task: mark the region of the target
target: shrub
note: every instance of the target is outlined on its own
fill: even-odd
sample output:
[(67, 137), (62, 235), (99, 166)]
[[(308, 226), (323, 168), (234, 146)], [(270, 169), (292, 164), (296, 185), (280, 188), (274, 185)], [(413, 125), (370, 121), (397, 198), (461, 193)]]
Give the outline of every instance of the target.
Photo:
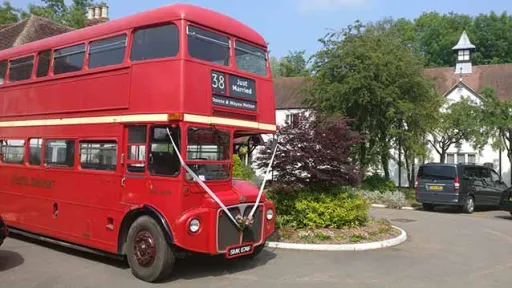
[(404, 193), (397, 191), (390, 191), (383, 193), (377, 191), (373, 191), (361, 190), (356, 192), (369, 203), (372, 204), (382, 204), (386, 205), (391, 208), (399, 209), (407, 205), (407, 200)]
[(346, 189), (335, 188), (329, 191), (318, 192), (312, 189), (302, 189), (294, 193), (278, 191), (273, 191), (267, 196), (275, 203), (280, 226), (291, 226), (297, 228), (317, 229), (322, 228), (347, 228), (358, 227), (366, 224), (369, 220), (369, 208), (368, 204), (361, 196)]
[(245, 165), (244, 165), (239, 156), (235, 154), (233, 157), (234, 159), (233, 174), (233, 178), (237, 178), (245, 180), (252, 181), (256, 179), (256, 176), (254, 171), (249, 167)]
[(366, 190), (383, 192), (394, 191), (396, 190), (396, 186), (394, 182), (378, 174), (373, 174), (373, 175), (366, 177), (363, 182), (362, 188)]
[[(323, 115), (315, 112), (310, 114), (302, 113), (295, 117), (298, 120), (280, 127), (276, 140), (279, 145), (273, 163), (273, 169), (276, 173), (275, 180), (283, 186), (299, 188), (322, 185), (326, 186), (353, 184), (360, 182), (358, 168), (354, 156), (354, 149), (363, 139), (360, 134), (351, 130), (349, 119)], [(260, 155), (255, 159), (258, 169), (266, 168), (273, 154), (274, 141), (269, 140), (261, 151)]]

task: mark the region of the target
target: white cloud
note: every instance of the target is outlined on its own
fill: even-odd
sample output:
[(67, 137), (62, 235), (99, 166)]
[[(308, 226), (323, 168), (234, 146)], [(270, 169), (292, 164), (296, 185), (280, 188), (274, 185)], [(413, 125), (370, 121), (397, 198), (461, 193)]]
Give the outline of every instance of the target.
[(299, 0), (299, 9), (303, 11), (324, 10), (328, 10), (342, 8), (364, 8), (370, 4), (371, 0)]

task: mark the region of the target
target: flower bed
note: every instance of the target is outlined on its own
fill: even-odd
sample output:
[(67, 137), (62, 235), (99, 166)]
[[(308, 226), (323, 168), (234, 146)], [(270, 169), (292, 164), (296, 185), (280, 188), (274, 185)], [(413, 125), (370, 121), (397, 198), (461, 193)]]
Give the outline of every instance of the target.
[(352, 228), (338, 229), (328, 228), (310, 229), (304, 228), (300, 229), (296, 229), (289, 227), (278, 228), (270, 238), (269, 241), (276, 242), (307, 244), (354, 244), (376, 242), (391, 239), (399, 236), (401, 232), (393, 227), (390, 222), (384, 219), (374, 220), (372, 219), (369, 223), (363, 226)]

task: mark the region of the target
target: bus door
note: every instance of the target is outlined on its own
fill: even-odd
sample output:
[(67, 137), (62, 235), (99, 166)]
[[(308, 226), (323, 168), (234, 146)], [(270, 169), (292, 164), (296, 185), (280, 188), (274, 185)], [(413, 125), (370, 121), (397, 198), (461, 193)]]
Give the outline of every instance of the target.
[(148, 129), (147, 125), (127, 125), (124, 130), (124, 139), (123, 156), (122, 160), (124, 164), (121, 182), (122, 190), (121, 201), (125, 203), (142, 203), (143, 198), (146, 193), (144, 193), (148, 188), (149, 183), (146, 178), (147, 160), (147, 139)]

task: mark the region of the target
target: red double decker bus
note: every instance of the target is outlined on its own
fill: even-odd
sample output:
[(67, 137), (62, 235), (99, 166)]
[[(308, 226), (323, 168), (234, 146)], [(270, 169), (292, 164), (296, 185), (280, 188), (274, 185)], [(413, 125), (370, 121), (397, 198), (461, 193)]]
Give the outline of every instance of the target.
[(224, 254), (229, 258), (245, 255), (251, 257), (261, 252), (267, 238), (274, 230), (274, 207), (256, 186), (232, 177), (234, 139), (275, 132), (275, 108), (272, 78), (264, 39), (251, 28), (229, 17), (204, 8), (187, 5), (171, 5), (6, 50), (0, 52), (0, 212), (12, 231), (92, 252), (126, 257), (135, 277), (152, 282), (169, 276), (176, 258), (194, 252), (212, 255)]

